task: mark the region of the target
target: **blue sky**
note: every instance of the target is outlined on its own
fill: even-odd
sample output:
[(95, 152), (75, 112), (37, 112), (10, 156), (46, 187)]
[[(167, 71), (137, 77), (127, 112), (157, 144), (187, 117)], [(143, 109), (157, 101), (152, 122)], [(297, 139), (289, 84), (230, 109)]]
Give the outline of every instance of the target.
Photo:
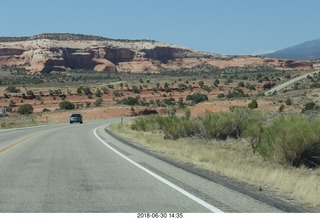
[(147, 0), (56, 0), (52, 1), (40, 0), (21, 0), (7, 1), (3, 0), (0, 5), (1, 9), (0, 16), (0, 36), (30, 36), (42, 33), (77, 33), (101, 36), (120, 39), (150, 39), (192, 48), (197, 50), (222, 54), (226, 55), (257, 54), (281, 49), (315, 39), (320, 38), (320, 0), (163, 0), (159, 1)]

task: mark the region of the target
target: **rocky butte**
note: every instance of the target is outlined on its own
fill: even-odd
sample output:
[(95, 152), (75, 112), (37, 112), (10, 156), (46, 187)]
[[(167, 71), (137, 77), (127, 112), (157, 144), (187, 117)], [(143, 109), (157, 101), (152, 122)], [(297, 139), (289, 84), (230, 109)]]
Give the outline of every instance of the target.
[(182, 68), (192, 68), (198, 65), (205, 64), (220, 68), (235, 66), (243, 67), (248, 66), (259, 66), (264, 65), (285, 70), (291, 69), (302, 70), (313, 70), (313, 65), (311, 61), (297, 61), (251, 56), (226, 56), (210, 53), (202, 52), (174, 45), (150, 40), (117, 40), (100, 37), (77, 34), (42, 34), (31, 37), (0, 37), (0, 66), (23, 66), (29, 73), (48, 73), (52, 71), (66, 71), (70, 69), (82, 69), (93, 70), (99, 72), (105, 71), (116, 72), (126, 72), (139, 73), (143, 72), (158, 73), (162, 70), (176, 70)]

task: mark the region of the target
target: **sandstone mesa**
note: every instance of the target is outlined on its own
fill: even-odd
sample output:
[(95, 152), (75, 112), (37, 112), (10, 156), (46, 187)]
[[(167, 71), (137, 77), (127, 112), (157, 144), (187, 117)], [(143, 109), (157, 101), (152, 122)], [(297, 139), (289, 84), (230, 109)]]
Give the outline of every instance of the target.
[(0, 42), (0, 66), (6, 65), (9, 66), (24, 66), (27, 71), (31, 73), (48, 73), (52, 71), (66, 71), (72, 69), (80, 69), (93, 70), (99, 72), (105, 71), (114, 72), (126, 72), (139, 73), (143, 72), (158, 73), (162, 70), (175, 70), (183, 68), (192, 68), (201, 64), (205, 64), (220, 68), (231, 67), (236, 66), (240, 67), (251, 66), (268, 66), (284, 70), (292, 69), (299, 70), (313, 70), (313, 63), (310, 61), (297, 61), (258, 57), (254, 56), (226, 56), (198, 51), (170, 44), (147, 40), (115, 40), (109, 39), (95, 40), (87, 39), (82, 40), (78, 39), (72, 40), (46, 38), (46, 34), (28, 38), (24, 40), (11, 42)]

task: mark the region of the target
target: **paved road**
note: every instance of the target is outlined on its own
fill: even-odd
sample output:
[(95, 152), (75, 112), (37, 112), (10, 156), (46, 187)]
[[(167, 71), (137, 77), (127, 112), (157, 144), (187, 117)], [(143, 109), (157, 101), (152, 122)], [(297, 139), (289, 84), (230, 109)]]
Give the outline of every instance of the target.
[(292, 79), (271, 89), (265, 92), (265, 94), (266, 96), (271, 95), (275, 92), (277, 92), (295, 83), (300, 80), (307, 78), (308, 76), (312, 76), (317, 73), (319, 73), (319, 71), (314, 71), (316, 72), (307, 73), (303, 75)]
[(67, 124), (8, 130), (0, 130), (0, 212), (114, 212), (190, 212), (194, 213), (207, 212), (281, 212), (281, 210), (263, 203), (252, 198), (200, 177), (164, 162), (120, 142), (110, 136), (104, 131), (104, 127), (115, 120), (85, 122), (85, 124)]

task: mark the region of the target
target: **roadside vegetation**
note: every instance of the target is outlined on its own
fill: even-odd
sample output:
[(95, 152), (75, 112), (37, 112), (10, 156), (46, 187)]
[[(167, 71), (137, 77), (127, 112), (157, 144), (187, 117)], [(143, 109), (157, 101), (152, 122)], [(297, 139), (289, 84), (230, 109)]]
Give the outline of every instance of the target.
[(185, 116), (170, 115), (166, 116), (155, 115), (139, 117), (123, 125), (111, 125), (111, 131), (156, 152), (175, 160), (207, 169), (221, 175), (275, 192), (286, 198), (295, 200), (301, 204), (311, 207), (316, 207), (320, 206), (319, 196), (320, 192), (319, 184), (320, 172), (320, 138), (320, 119), (311, 120), (303, 115), (283, 115), (273, 116), (248, 108), (236, 107), (227, 112), (212, 113), (208, 112), (203, 118), (189, 118)]
[(320, 166), (320, 119), (314, 119), (310, 120), (304, 115), (293, 114), (276, 116), (275, 118), (268, 118), (267, 115), (263, 115), (260, 111), (255, 111), (245, 107), (234, 107), (228, 112), (222, 112), (216, 113), (208, 112), (203, 118), (191, 119), (185, 116), (179, 117), (175, 115), (165, 116), (158, 115), (136, 118), (131, 126), (132, 129), (137, 131), (152, 132), (162, 131), (165, 139), (176, 140), (180, 138), (193, 138), (222, 141), (229, 139), (246, 139), (249, 143), (253, 153), (258, 153), (263, 156), (265, 160), (287, 166), (299, 167), (303, 165), (309, 168), (314, 168)]

